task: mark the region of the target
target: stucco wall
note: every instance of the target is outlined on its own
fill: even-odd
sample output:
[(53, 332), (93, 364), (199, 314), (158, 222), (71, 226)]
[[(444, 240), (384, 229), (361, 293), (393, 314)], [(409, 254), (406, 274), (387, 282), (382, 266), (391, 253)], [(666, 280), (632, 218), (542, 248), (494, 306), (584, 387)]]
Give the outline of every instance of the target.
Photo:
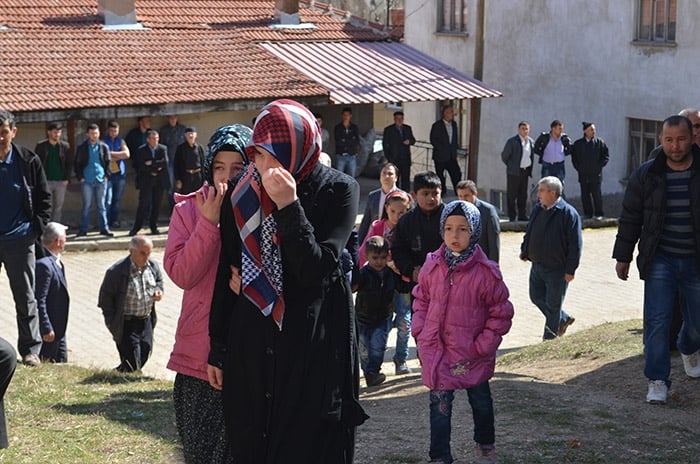
[[(604, 171), (603, 192), (608, 193), (620, 192), (623, 188), (620, 181), (625, 175), (628, 146), (628, 118), (661, 120), (687, 106), (700, 106), (700, 88), (695, 81), (700, 72), (700, 36), (695, 25), (700, 23), (700, 12), (689, 2), (678, 2), (676, 47), (646, 47), (633, 44), (635, 21), (634, 2), (610, 2), (603, 0), (536, 1), (487, 0), (486, 16), (484, 81), (502, 91), (504, 97), (483, 100), (478, 175), (480, 189), (505, 189), (505, 172), (499, 156), (505, 140), (515, 134), (519, 120), (530, 120), (532, 136), (547, 130), (552, 119), (563, 120), (566, 131), (574, 140), (582, 135), (581, 121), (595, 121), (599, 136), (605, 139), (611, 149), (611, 161)], [(463, 40), (464, 52), (453, 48), (454, 39), (433, 34), (429, 25), (437, 8), (437, 1), (406, 0), (406, 42), (471, 75), (474, 40)], [(567, 161), (566, 194), (572, 196), (579, 196), (576, 172)], [(474, 12), (473, 1), (469, 3), (471, 16)], [(423, 115), (410, 116), (414, 121)]]

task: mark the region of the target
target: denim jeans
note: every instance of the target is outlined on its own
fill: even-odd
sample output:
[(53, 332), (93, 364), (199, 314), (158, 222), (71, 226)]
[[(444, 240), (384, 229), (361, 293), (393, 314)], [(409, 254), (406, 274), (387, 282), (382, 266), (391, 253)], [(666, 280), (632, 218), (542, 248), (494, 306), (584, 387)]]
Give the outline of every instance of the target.
[(563, 186), (565, 175), (565, 162), (557, 163), (550, 163), (542, 162), (541, 177), (553, 176), (557, 177), (561, 181)]
[(644, 311), (644, 346), (645, 362), (644, 375), (651, 380), (664, 380), (669, 384), (670, 367), (669, 330), (673, 313), (674, 297), (676, 292), (680, 292), (681, 308), (683, 323), (678, 336), (677, 347), (681, 353), (692, 354), (700, 349), (700, 291), (700, 276), (696, 256), (684, 258), (670, 256), (662, 253), (658, 253), (651, 261), (648, 275), (645, 280)]
[(387, 342), (388, 334), (391, 327), (392, 319), (390, 315), (385, 321), (374, 327), (370, 327), (358, 321), (360, 363), (364, 373), (378, 373), (381, 369)]
[(83, 203), (80, 232), (87, 232), (89, 228), (91, 207), (94, 200), (97, 209), (98, 223), (100, 231), (108, 230), (105, 203), (105, 194), (107, 187), (107, 181), (89, 183), (86, 181), (81, 184), (81, 191)]
[(357, 164), (357, 155), (349, 155), (345, 156), (337, 155), (336, 158), (336, 169), (349, 175), (354, 178), (355, 176)]
[(396, 363), (403, 363), (407, 360), (409, 353), (409, 349), (408, 344), (411, 333), (411, 297), (410, 293), (403, 293), (395, 292), (394, 299), (394, 309), (395, 315), (393, 325), (397, 330), (396, 350), (393, 360)]
[[(451, 427), (452, 405), (454, 397), (454, 391), (442, 391), (432, 390), (430, 394), (430, 446), (429, 455), (432, 461), (441, 461), (447, 464), (453, 463), (450, 446), (451, 436)], [(476, 443), (486, 445), (495, 444), (495, 423), (492, 399), (488, 380), (476, 386), (466, 389), (473, 416), (474, 428), (473, 438)]]
[(568, 314), (562, 310), (562, 306), (568, 284), (565, 279), (565, 271), (562, 269), (549, 269), (537, 263), (532, 263), (529, 281), (529, 293), (531, 301), (538, 307), (545, 317), (545, 324), (543, 340), (557, 338), (560, 322), (569, 318)]
[(105, 205), (107, 212), (108, 224), (119, 223), (119, 211), (126, 184), (126, 175), (119, 173), (112, 173), (109, 178), (109, 183), (105, 199)]

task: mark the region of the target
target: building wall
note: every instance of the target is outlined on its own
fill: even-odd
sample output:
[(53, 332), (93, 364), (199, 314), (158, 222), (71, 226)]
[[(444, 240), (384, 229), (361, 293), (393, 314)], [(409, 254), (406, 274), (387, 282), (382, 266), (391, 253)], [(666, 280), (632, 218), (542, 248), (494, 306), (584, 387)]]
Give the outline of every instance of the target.
[[(635, 2), (610, 2), (603, 0), (538, 1), (487, 0), (486, 7), (484, 82), (502, 91), (504, 97), (483, 100), (478, 167), (479, 190), (505, 189), (505, 168), (499, 158), (505, 139), (515, 134), (519, 120), (530, 120), (532, 137), (548, 129), (553, 118), (563, 120), (567, 133), (574, 139), (582, 136), (581, 121), (595, 121), (599, 134), (610, 147), (611, 161), (604, 171), (603, 193), (619, 193), (624, 187), (620, 181), (626, 176), (628, 145), (628, 118), (661, 120), (687, 106), (700, 106), (700, 88), (691, 77), (700, 74), (700, 35), (695, 33), (695, 24), (700, 23), (700, 12), (689, 2), (678, 2), (676, 47), (633, 45), (635, 29)], [(472, 74), (474, 41), (470, 38), (459, 39), (433, 34), (438, 1), (406, 0), (406, 42), (468, 74)], [(567, 160), (565, 191), (568, 196), (579, 196), (576, 172)], [(406, 117), (415, 120), (426, 119), (425, 111)], [(472, 25), (476, 1), (469, 1)], [(458, 40), (463, 49), (453, 46)]]

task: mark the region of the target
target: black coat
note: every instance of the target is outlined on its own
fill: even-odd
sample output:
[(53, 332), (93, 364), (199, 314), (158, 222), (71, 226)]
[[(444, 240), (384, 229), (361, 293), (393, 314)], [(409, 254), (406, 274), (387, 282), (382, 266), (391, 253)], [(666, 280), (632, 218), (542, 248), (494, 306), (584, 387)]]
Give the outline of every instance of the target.
[(39, 239), (47, 223), (49, 222), (51, 214), (51, 194), (48, 188), (45, 172), (38, 156), (28, 149), (24, 147), (18, 146), (13, 143), (12, 148), (13, 156), (17, 156), (24, 184), (23, 195), (23, 207), (26, 215), (30, 220), (32, 227), (37, 239)]
[[(637, 256), (637, 264), (642, 280), (648, 276), (649, 265), (656, 252), (664, 226), (667, 206), (666, 191), (666, 155), (661, 149), (656, 157), (637, 168), (631, 175), (624, 196), (617, 234), (612, 257), (619, 262), (631, 263), (635, 245), (639, 241), (639, 252)], [(692, 153), (694, 160), (691, 166), (692, 173), (689, 181), (691, 218), (696, 250), (695, 256), (700, 266), (700, 149), (693, 144)]]
[(340, 269), (339, 257), (348, 239), (356, 217), (359, 191), (358, 184), (349, 176), (319, 164), (297, 187), (298, 201), (274, 213), (281, 243), (285, 309), (282, 330), (244, 297), (238, 297), (229, 289), (230, 265), (241, 266), (241, 242), (234, 220), (230, 201), (224, 200), (221, 218), (222, 249), (210, 316), (211, 349), (209, 363), (223, 368), (224, 382), (223, 396), (225, 413), (234, 459), (237, 464), (326, 463), (352, 463), (355, 427), (367, 418), (358, 402), (359, 379), (354, 310), (349, 286)]
[[(78, 181), (84, 178), (84, 171), (89, 161), (89, 153), (88, 146), (89, 142), (87, 140), (79, 145), (76, 151), (75, 167), (75, 171)], [(99, 156), (101, 164), (104, 170), (105, 179), (110, 175), (110, 151), (108, 146), (102, 141), (98, 141), (97, 144), (99, 148)]]
[[(508, 139), (501, 154), (502, 161), (506, 164), (507, 175), (516, 176), (520, 175), (520, 167), (522, 155), (522, 144), (520, 135), (516, 135)], [(534, 145), (532, 138), (528, 137), (530, 148), (530, 166), (527, 168), (528, 172), (528, 176), (531, 176), (532, 172)]]
[(161, 144), (156, 145), (154, 154), (152, 155), (151, 150), (148, 144), (143, 144), (136, 152), (134, 156), (133, 162), (136, 169), (136, 185), (137, 189), (148, 189), (156, 185), (165, 190), (170, 189), (170, 180), (167, 167), (168, 165), (168, 156), (166, 146)]
[(603, 139), (595, 137), (588, 143), (584, 137), (575, 141), (572, 147), (572, 162), (574, 167), (578, 172), (580, 182), (591, 181), (600, 181), (602, 177), (602, 168), (609, 162), (609, 151), (607, 146)]
[(430, 141), (433, 146), (433, 152), (432, 157), (435, 162), (444, 162), (457, 158), (458, 140), (459, 135), (457, 123), (453, 120), (451, 121), (452, 131), (452, 138), (450, 141), (445, 125), (444, 120), (440, 119), (432, 125), (430, 133)]
[[(413, 135), (411, 126), (405, 124), (401, 126), (401, 133), (395, 123), (384, 128), (382, 139), (383, 151), (385, 156), (388, 161), (397, 164), (401, 161), (411, 164), (411, 151), (410, 146), (415, 144), (416, 140)], [(410, 141), (408, 145), (402, 143), (406, 140)]]
[[(70, 146), (66, 141), (59, 140), (58, 144), (59, 150), (59, 157), (64, 176), (64, 180), (69, 180), (73, 169), (73, 158), (70, 150)], [(50, 144), (47, 138), (37, 144), (35, 148), (35, 152), (40, 159), (45, 172), (47, 168), (48, 155)]]

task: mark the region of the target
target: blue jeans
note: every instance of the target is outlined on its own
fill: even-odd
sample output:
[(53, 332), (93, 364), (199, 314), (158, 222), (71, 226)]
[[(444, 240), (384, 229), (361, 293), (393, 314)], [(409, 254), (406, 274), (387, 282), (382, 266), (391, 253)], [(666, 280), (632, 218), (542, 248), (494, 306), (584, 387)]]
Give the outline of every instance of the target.
[(345, 156), (337, 155), (336, 158), (336, 169), (349, 175), (355, 178), (355, 174), (357, 165), (357, 155), (349, 155)]
[(105, 204), (107, 211), (108, 224), (119, 223), (119, 211), (126, 184), (126, 175), (119, 173), (112, 173), (109, 178), (109, 183), (105, 199)]
[(107, 187), (107, 181), (89, 183), (86, 181), (81, 184), (81, 191), (83, 204), (81, 222), (79, 232), (87, 232), (89, 227), (91, 207), (94, 199), (97, 210), (98, 222), (100, 231), (108, 230), (105, 203), (105, 195)]
[(681, 353), (692, 354), (700, 349), (700, 312), (698, 308), (700, 304), (700, 277), (696, 257), (679, 258), (659, 253), (651, 261), (648, 275), (645, 280), (644, 311), (644, 346), (645, 362), (644, 375), (651, 380), (664, 380), (670, 385), (669, 379), (670, 371), (669, 332), (673, 311), (675, 293), (680, 292), (681, 308), (683, 323), (678, 336), (677, 347)]
[(395, 315), (393, 325), (397, 330), (396, 350), (393, 360), (396, 363), (403, 363), (407, 360), (409, 353), (409, 349), (408, 344), (411, 333), (411, 297), (410, 293), (403, 293), (395, 292), (394, 299), (394, 307)]
[(561, 181), (563, 186), (565, 175), (565, 162), (555, 163), (550, 163), (542, 162), (541, 177), (553, 176), (557, 177)]
[[(451, 436), (451, 427), (452, 405), (455, 392), (450, 390), (444, 391), (431, 390), (430, 395), (430, 446), (429, 455), (432, 460), (440, 460), (444, 463), (449, 464), (453, 462), (450, 446)], [(492, 398), (488, 380), (476, 386), (466, 389), (473, 416), (474, 428), (473, 438), (476, 443), (486, 445), (495, 444), (495, 423)]]
[(386, 348), (388, 335), (392, 322), (392, 316), (389, 316), (385, 321), (374, 327), (370, 327), (358, 321), (360, 363), (364, 373), (379, 373), (381, 369), (381, 365), (383, 361)]
[(568, 284), (565, 279), (565, 271), (562, 269), (549, 269), (537, 263), (532, 263), (529, 281), (529, 295), (532, 302), (538, 307), (545, 317), (545, 325), (543, 337), (544, 340), (557, 338), (560, 322), (569, 318), (568, 314), (562, 310), (562, 306)]

